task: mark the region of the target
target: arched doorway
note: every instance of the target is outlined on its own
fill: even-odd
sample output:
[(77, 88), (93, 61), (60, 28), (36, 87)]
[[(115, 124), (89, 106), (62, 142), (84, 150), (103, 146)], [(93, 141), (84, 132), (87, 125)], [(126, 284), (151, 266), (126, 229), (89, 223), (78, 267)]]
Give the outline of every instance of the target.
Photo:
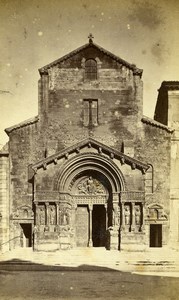
[[(81, 247), (102, 247), (106, 246), (106, 230), (113, 225), (113, 206), (114, 194), (115, 196), (115, 201), (119, 202), (119, 192), (124, 189), (124, 180), (122, 174), (113, 161), (103, 156), (91, 153), (78, 155), (73, 159), (69, 160), (64, 167), (58, 179), (57, 187), (61, 194), (63, 200), (63, 195), (67, 194), (66, 198), (70, 198), (71, 203), (73, 203), (72, 215), (71, 217), (74, 235), (75, 245)], [(63, 204), (65, 206), (65, 199)]]
[(76, 211), (75, 221), (76, 237), (76, 245), (83, 247), (87, 246), (100, 247), (104, 247), (106, 243), (106, 231), (108, 227), (112, 225), (112, 191), (110, 183), (106, 177), (98, 170), (92, 170), (88, 169), (81, 172), (74, 177), (70, 185), (69, 190), (71, 195), (77, 206)]

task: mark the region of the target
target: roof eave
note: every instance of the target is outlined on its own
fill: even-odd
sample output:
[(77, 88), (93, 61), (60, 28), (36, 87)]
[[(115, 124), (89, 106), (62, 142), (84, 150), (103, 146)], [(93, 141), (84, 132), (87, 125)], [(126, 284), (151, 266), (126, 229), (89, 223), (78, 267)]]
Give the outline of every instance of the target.
[(8, 136), (9, 134), (10, 133), (14, 130), (30, 125), (35, 123), (39, 121), (39, 116), (35, 116), (35, 117), (28, 119), (13, 126), (9, 127), (4, 130), (5, 131)]
[(157, 128), (162, 129), (170, 133), (173, 133), (175, 130), (171, 128), (170, 128), (167, 126), (161, 123), (150, 118), (149, 117), (143, 116), (141, 120), (143, 123), (150, 125)]

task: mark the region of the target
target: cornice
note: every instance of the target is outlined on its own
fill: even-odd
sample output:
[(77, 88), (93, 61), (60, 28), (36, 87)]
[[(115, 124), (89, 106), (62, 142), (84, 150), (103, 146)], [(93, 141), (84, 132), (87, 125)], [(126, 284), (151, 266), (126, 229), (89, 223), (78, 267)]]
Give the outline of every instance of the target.
[(159, 91), (163, 89), (168, 90), (179, 90), (179, 81), (163, 81), (160, 88), (159, 87)]
[(34, 164), (29, 166), (36, 174), (37, 170), (41, 168), (46, 169), (48, 165), (52, 163), (57, 164), (59, 159), (60, 159), (64, 157), (68, 160), (69, 155), (75, 151), (78, 155), (80, 153), (80, 149), (86, 146), (90, 148), (95, 147), (98, 151), (99, 155), (102, 154), (107, 154), (111, 160), (115, 158), (120, 160), (122, 165), (126, 163), (130, 165), (131, 165), (132, 169), (133, 169), (137, 168), (141, 170), (145, 173), (148, 168), (149, 168), (148, 164), (144, 163), (121, 152), (115, 149), (105, 145), (91, 138), (89, 138), (81, 141), (72, 146), (69, 147), (64, 150), (59, 152), (44, 159)]

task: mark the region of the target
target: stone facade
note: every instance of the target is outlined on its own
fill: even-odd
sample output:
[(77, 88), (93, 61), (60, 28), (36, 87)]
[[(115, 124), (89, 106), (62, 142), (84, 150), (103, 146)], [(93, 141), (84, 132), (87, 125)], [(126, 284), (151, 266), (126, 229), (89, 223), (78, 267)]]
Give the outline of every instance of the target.
[[(48, 251), (78, 247), (104, 247), (108, 249), (129, 250), (142, 250), (152, 247), (161, 247), (169, 244), (171, 236), (176, 237), (171, 231), (171, 213), (177, 213), (171, 207), (171, 184), (170, 180), (174, 168), (173, 151), (175, 147), (173, 130), (167, 126), (173, 127), (173, 123), (165, 123), (166, 116), (161, 119), (157, 114), (156, 121), (143, 116), (143, 97), (142, 70), (93, 43), (90, 37), (89, 43), (48, 65), (40, 69), (39, 92), (39, 109), (38, 116), (6, 129), (9, 138), (8, 149), (0, 154), (1, 179), (2, 177), (0, 200), (1, 218), (0, 222), (1, 236), (1, 245), (8, 245), (9, 248), (33, 246), (34, 250), (41, 250)], [(166, 108), (165, 114), (170, 110)]]

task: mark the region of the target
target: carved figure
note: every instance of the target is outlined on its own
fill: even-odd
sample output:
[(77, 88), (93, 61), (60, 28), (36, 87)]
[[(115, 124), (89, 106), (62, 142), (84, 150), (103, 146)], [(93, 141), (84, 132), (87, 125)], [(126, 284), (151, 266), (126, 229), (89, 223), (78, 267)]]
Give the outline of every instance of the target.
[(28, 211), (29, 210), (25, 209), (24, 208), (23, 213), (24, 218), (28, 218)]
[(150, 210), (149, 214), (151, 219), (158, 219), (158, 210), (154, 208), (150, 209)]
[(45, 215), (44, 208), (40, 208), (39, 213), (39, 221), (41, 225), (45, 225)]
[(71, 221), (70, 209), (69, 208), (65, 208), (61, 211), (60, 212), (60, 218), (59, 216), (60, 220), (60, 225), (66, 226), (64, 225), (70, 225)]
[(127, 207), (126, 205), (124, 214), (125, 216), (125, 224), (128, 225), (130, 224), (130, 210), (128, 206)]
[(70, 225), (71, 221), (70, 210), (68, 208), (66, 211), (67, 225)]
[(91, 176), (90, 176), (88, 180), (87, 181), (87, 190), (89, 194), (94, 194), (96, 189), (95, 188), (94, 182)]
[(62, 217), (62, 225), (67, 225), (67, 216), (65, 212), (63, 212)]
[(49, 220), (51, 225), (55, 225), (56, 214), (55, 211), (54, 207), (51, 207), (50, 209), (49, 216)]
[(137, 207), (135, 209), (135, 223), (136, 225), (140, 225), (141, 221), (141, 216), (140, 209), (141, 208)]
[(120, 209), (118, 206), (117, 209), (114, 210), (113, 215), (113, 225), (115, 226), (119, 226), (120, 224)]

